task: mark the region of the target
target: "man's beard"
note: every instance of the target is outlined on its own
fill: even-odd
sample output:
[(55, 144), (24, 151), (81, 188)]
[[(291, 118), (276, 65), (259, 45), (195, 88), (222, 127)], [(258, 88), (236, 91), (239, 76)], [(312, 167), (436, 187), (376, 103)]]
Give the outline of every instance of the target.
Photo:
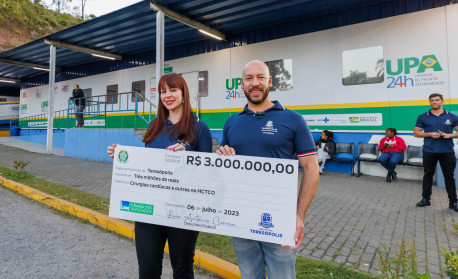
[[(262, 103), (265, 101), (269, 94), (269, 88), (264, 89), (266, 90), (262, 90), (262, 95), (261, 99), (257, 100), (253, 100), (249, 94), (250, 93), (245, 90), (244, 89), (244, 93), (246, 97), (249, 101), (251, 103), (257, 105)], [(253, 88), (249, 90), (251, 91), (255, 90), (257, 91), (261, 91), (261, 88)]]

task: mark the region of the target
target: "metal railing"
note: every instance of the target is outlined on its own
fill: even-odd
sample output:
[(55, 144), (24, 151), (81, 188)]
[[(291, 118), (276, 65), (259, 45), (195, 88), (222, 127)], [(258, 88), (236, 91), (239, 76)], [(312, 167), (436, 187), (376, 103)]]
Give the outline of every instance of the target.
[[(12, 127), (16, 127), (21, 129), (34, 128), (47, 128), (48, 112), (32, 116), (11, 120), (10, 125)], [(60, 110), (54, 112), (54, 128), (60, 129), (61, 128), (68, 128), (68, 110)]]
[[(103, 127), (106, 127), (107, 113), (133, 112), (134, 118), (134, 128), (138, 128), (143, 121), (147, 126), (153, 119), (153, 113), (157, 107), (153, 103), (137, 92), (125, 92), (114, 94), (104, 95), (89, 97), (85, 97), (85, 107), (83, 114), (85, 120), (98, 119), (103, 119), (104, 123)], [(33, 116), (25, 117), (11, 121), (10, 126), (22, 129), (40, 129), (47, 128), (48, 113), (44, 112)], [(79, 113), (75, 104), (69, 101), (67, 109), (56, 111), (54, 113), (53, 122), (54, 128), (58, 129), (65, 128), (69, 128), (75, 126), (70, 122), (74, 120), (77, 113)], [(137, 123), (137, 119), (142, 122)]]
[[(154, 107), (154, 112), (156, 109), (156, 105), (152, 103), (152, 102), (145, 98), (140, 94), (136, 93), (135, 96), (135, 128), (137, 128), (137, 116), (141, 118), (142, 120), (146, 122), (147, 126), (152, 120), (152, 115), (151, 111), (152, 111)], [(139, 104), (139, 100), (140, 101), (142, 105), (140, 108)], [(147, 109), (145, 110), (145, 104), (147, 104), (146, 107)], [(147, 118), (145, 116), (145, 112), (148, 114), (146, 114)], [(139, 114), (141, 110), (142, 114)]]

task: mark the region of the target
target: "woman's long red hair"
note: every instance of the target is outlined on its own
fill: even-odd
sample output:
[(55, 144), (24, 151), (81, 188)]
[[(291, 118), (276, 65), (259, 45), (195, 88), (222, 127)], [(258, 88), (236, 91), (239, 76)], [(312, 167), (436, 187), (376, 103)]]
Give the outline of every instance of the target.
[[(182, 95), (184, 102), (182, 106), (182, 115), (180, 120), (172, 126), (172, 131), (170, 135), (170, 139), (175, 139), (192, 144), (194, 140), (195, 117), (191, 109), (189, 91), (185, 80), (181, 75), (174, 73), (169, 73), (162, 76), (159, 81), (157, 91), (160, 95), (162, 90), (166, 90), (166, 86), (171, 89), (176, 88), (181, 90), (183, 95)], [(169, 110), (167, 109), (159, 98), (156, 118), (148, 128), (143, 138), (143, 142), (148, 143), (152, 142), (158, 135), (166, 131), (167, 127), (167, 119), (169, 115)]]

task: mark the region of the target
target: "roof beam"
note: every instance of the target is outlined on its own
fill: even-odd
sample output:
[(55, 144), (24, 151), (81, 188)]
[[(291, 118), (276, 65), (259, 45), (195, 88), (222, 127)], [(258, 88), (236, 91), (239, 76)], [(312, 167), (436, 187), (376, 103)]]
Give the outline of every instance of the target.
[(150, 8), (156, 11), (160, 11), (169, 17), (174, 19), (196, 29), (205, 34), (220, 40), (226, 40), (226, 35), (220, 31), (216, 29), (210, 27), (192, 19), (170, 9), (169, 9), (162, 5), (155, 2), (155, 1), (151, 0), (150, 4)]
[(92, 49), (83, 47), (81, 47), (57, 41), (46, 39), (45, 38), (44, 43), (50, 45), (54, 45), (54, 46), (68, 49), (79, 52), (87, 53), (92, 55), (95, 56), (109, 59), (114, 60), (122, 60), (122, 56), (102, 51)]
[(0, 84), (1, 82), (10, 83), (21, 83), (21, 80), (19, 79), (8, 78), (4, 77), (0, 77)]
[[(16, 65), (24, 67), (33, 68), (39, 70), (44, 70), (48, 71), (49, 69), (49, 65), (44, 65), (40, 64), (30, 63), (14, 60), (0, 58), (0, 63), (10, 64), (12, 65)], [(56, 71), (61, 71), (61, 69), (57, 67), (56, 66)]]

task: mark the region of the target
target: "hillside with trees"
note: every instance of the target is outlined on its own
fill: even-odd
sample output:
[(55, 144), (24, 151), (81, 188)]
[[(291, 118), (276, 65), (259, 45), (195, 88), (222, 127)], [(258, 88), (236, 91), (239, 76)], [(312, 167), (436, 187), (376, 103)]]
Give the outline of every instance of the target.
[[(74, 10), (74, 15), (63, 13), (63, 8), (66, 3), (71, 2), (71, 0), (53, 0), (52, 4), (56, 4), (56, 11), (51, 9), (41, 0), (0, 0), (0, 52), (2, 52), (61, 30), (83, 22), (82, 16), (74, 16), (79, 12)], [(91, 18), (95, 17), (91, 15)]]

